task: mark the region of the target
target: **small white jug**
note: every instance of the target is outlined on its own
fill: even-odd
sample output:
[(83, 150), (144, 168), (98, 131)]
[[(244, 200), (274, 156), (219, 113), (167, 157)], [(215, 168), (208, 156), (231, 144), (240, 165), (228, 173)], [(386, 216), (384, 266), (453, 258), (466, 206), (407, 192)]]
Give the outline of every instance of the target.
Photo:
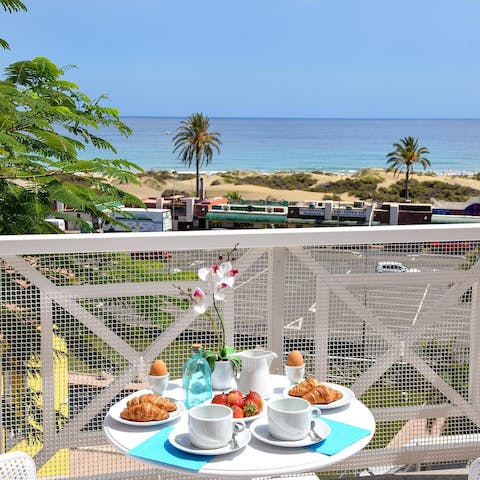
[(238, 382), (238, 390), (247, 395), (250, 390), (255, 391), (261, 395), (264, 399), (269, 398), (273, 392), (273, 388), (269, 370), (272, 360), (277, 357), (277, 353), (259, 349), (254, 349), (234, 353), (230, 356), (240, 357), (242, 364), (240, 375)]

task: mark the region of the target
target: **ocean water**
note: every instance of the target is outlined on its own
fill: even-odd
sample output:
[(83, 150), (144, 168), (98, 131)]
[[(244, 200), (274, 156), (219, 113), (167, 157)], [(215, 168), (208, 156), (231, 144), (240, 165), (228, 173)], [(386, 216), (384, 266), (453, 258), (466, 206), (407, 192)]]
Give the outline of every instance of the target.
[[(262, 172), (283, 171), (323, 171), (336, 173), (349, 172), (371, 167), (386, 168), (386, 154), (393, 150), (393, 143), (406, 136), (413, 136), (419, 139), (419, 144), (429, 149), (430, 170), (440, 174), (472, 174), (480, 171), (480, 120), (366, 119), (277, 119), (255, 118), (211, 118), (211, 129), (220, 132), (222, 143), (220, 155), (215, 154), (210, 164), (201, 167), (202, 171), (253, 170)], [(123, 121), (133, 130), (133, 134), (126, 139), (113, 130), (101, 130), (100, 135), (110, 141), (117, 150), (117, 157), (132, 161), (144, 169), (188, 171), (194, 171), (194, 166), (189, 168), (181, 163), (173, 152), (173, 138), (182, 118), (123, 117)], [(87, 159), (94, 156), (111, 157), (104, 153), (89, 149), (80, 156)]]

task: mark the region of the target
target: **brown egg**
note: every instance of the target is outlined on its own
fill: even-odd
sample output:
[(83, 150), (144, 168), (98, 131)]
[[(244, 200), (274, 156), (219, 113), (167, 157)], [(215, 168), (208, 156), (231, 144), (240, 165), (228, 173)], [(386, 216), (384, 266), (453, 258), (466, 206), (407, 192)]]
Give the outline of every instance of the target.
[(168, 372), (166, 364), (161, 360), (157, 359), (152, 363), (149, 374), (153, 376), (163, 376), (168, 374)]
[(303, 357), (300, 351), (294, 351), (290, 352), (285, 363), (289, 366), (300, 366), (304, 365), (304, 362)]

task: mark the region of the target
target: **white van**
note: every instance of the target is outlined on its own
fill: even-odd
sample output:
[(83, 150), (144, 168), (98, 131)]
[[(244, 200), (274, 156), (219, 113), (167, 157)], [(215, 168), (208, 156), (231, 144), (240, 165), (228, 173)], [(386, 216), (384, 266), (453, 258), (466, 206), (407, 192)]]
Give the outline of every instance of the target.
[(385, 261), (381, 262), (377, 262), (375, 270), (378, 273), (387, 273), (391, 272), (396, 273), (408, 272), (411, 273), (416, 272), (420, 272), (420, 270), (413, 268), (408, 268), (400, 262), (390, 261)]

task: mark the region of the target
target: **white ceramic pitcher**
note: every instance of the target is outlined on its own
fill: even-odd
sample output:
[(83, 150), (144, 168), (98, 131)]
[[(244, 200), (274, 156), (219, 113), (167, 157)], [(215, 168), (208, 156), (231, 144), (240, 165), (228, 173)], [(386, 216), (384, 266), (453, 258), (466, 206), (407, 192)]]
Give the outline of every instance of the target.
[(273, 388), (269, 371), (272, 360), (278, 356), (275, 352), (259, 349), (253, 349), (234, 353), (230, 356), (235, 356), (241, 359), (242, 365), (239, 379), (238, 380), (238, 388), (242, 393), (247, 394), (250, 390), (255, 391), (261, 395), (265, 399), (269, 397), (273, 392)]

